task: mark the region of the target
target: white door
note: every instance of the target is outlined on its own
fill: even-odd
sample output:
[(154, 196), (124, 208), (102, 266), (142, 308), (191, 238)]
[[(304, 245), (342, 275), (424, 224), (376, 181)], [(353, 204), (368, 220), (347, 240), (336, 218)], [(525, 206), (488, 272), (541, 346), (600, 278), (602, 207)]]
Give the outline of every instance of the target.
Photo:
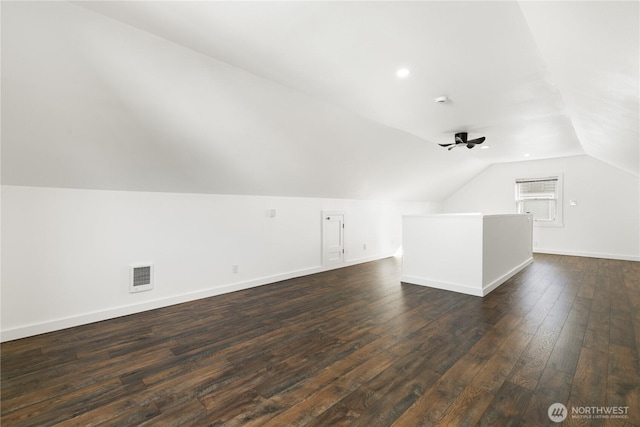
[(345, 262), (344, 245), (344, 213), (328, 212), (323, 212), (322, 235), (323, 233), (323, 265), (329, 265), (341, 263)]

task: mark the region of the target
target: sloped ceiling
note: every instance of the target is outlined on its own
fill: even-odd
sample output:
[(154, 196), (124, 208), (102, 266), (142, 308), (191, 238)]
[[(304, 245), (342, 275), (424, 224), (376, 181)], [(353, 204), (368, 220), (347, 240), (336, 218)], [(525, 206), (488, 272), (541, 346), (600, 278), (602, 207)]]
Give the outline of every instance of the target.
[[(263, 2), (113, 1), (105, 2), (2, 2), (2, 184), (101, 189), (440, 201), (492, 163), (588, 154), (638, 176), (639, 157), (638, 108), (638, 2), (577, 2), (563, 3), (475, 2)], [(459, 148), (449, 152), (436, 144), (451, 142), (456, 131), (468, 131), (471, 138), (486, 135), (488, 150)], [(402, 66), (412, 70), (408, 79), (398, 79), (394, 73)], [(435, 104), (434, 97), (448, 95), (450, 103)]]

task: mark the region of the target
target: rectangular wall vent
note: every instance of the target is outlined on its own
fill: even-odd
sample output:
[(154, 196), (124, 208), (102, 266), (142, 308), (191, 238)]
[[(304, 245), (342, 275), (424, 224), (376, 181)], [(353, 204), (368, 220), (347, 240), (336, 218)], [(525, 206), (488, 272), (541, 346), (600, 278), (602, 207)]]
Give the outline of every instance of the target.
[(136, 292), (145, 291), (153, 289), (153, 264), (137, 264), (130, 266), (130, 292)]

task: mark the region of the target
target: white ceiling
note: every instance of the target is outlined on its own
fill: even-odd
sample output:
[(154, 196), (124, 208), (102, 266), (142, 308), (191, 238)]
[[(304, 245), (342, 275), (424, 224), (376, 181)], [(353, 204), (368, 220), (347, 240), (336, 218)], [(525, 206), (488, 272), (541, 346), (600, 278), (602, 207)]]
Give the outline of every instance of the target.
[[(440, 201), (492, 163), (588, 154), (638, 176), (639, 166), (639, 2), (208, 2), (204, 1), (2, 2), (2, 180), (4, 184), (131, 190), (418, 200)], [(456, 131), (469, 131), (470, 137), (485, 136), (489, 150), (459, 148), (450, 152), (436, 145), (451, 142)], [(412, 70), (408, 79), (398, 79), (394, 73), (402, 66)], [(443, 94), (451, 98), (448, 104), (436, 104), (433, 99)]]

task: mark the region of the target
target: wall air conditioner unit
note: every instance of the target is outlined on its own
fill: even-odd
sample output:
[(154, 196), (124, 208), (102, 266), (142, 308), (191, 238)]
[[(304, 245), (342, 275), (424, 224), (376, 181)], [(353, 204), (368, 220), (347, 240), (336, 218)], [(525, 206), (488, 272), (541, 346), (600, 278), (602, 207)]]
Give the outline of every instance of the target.
[(130, 293), (145, 291), (153, 289), (153, 264), (137, 264), (133, 265), (130, 265), (130, 274), (129, 287)]

